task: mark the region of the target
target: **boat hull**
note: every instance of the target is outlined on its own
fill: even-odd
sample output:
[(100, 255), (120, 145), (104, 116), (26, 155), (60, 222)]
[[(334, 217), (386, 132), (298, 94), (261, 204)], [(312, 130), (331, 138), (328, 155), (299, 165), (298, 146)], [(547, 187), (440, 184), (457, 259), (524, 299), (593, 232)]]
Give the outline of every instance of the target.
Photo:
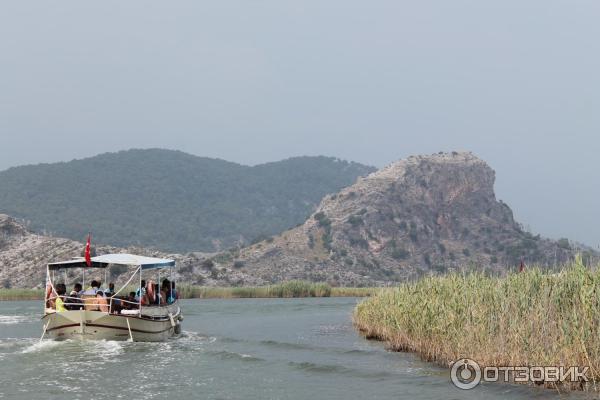
[(170, 306), (166, 307), (151, 307), (143, 309), (143, 315), (132, 315), (110, 314), (106, 312), (86, 310), (76, 310), (47, 314), (42, 318), (45, 328), (45, 337), (56, 340), (65, 340), (69, 339), (82, 340), (128, 340), (149, 342), (164, 341), (179, 334), (181, 330), (181, 312), (178, 306)]

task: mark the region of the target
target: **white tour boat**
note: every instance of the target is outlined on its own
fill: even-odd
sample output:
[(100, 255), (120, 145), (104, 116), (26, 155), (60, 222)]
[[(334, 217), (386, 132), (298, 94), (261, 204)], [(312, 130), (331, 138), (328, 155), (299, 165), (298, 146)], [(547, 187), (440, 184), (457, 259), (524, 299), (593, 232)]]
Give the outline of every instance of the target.
[[(47, 264), (46, 294), (44, 301), (43, 329), (42, 338), (46, 337), (58, 340), (73, 339), (151, 341), (162, 341), (180, 334), (183, 317), (178, 302), (174, 282), (169, 279), (175, 266), (175, 260), (146, 257), (128, 254), (109, 254), (90, 258), (87, 263), (83, 258)], [(132, 273), (128, 281), (121, 285), (114, 293), (97, 287), (91, 287), (90, 283), (85, 281), (85, 275), (97, 278), (92, 282), (99, 283), (99, 277), (103, 271), (105, 279), (103, 285), (108, 286), (107, 278), (111, 269), (117, 267), (122, 274), (123, 267), (128, 267)], [(65, 290), (68, 281), (74, 275), (78, 277), (76, 283), (82, 284), (82, 290), (78, 293)], [(78, 269), (82, 274), (73, 274)], [(162, 278), (163, 288), (159, 287)], [(142, 284), (146, 279), (149, 284)], [(165, 274), (166, 269), (170, 274)], [(130, 296), (135, 292), (136, 296)]]

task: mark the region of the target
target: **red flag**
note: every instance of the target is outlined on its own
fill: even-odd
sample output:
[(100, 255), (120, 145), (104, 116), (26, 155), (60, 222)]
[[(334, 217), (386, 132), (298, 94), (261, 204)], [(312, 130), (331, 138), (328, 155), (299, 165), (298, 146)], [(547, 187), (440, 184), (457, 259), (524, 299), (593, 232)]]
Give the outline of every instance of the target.
[(91, 254), (90, 250), (91, 246), (91, 232), (88, 236), (86, 245), (85, 250), (85, 260), (88, 267), (91, 267), (92, 262), (91, 259)]

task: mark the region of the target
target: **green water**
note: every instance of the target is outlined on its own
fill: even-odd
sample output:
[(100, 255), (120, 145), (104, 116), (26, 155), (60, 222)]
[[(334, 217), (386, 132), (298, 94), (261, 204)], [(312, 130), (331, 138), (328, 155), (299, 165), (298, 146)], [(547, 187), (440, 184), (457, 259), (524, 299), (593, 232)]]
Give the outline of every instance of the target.
[[(38, 342), (41, 333), (40, 302), (0, 302), (0, 398), (7, 399), (210, 399), (496, 399), (560, 398), (555, 391), (501, 384), (487, 384), (470, 391), (458, 390), (451, 385), (448, 371), (423, 362), (413, 355), (387, 352), (381, 344), (364, 340), (354, 330), (351, 323), (351, 312), (358, 299), (345, 298), (269, 299), (193, 300), (184, 301), (184, 337), (163, 343), (94, 342)], [(581, 393), (563, 396), (567, 398), (582, 398)]]

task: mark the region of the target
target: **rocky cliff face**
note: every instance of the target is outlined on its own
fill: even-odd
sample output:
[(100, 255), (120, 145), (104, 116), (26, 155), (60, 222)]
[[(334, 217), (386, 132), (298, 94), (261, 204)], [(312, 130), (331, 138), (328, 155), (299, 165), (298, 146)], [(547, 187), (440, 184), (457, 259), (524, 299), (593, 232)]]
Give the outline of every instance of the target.
[(431, 270), (439, 272), (473, 267), (501, 270), (519, 264), (521, 259), (530, 264), (552, 265), (564, 262), (574, 254), (568, 243), (551, 241), (525, 232), (515, 220), (509, 207), (495, 198), (494, 189), (495, 173), (486, 163), (472, 154), (454, 152), (412, 157), (394, 163), (357, 181), (357, 183), (323, 199), (315, 213), (304, 224), (286, 232), (270, 241), (257, 244), (240, 251), (237, 263), (250, 273), (268, 281), (292, 278), (323, 280), (346, 285), (379, 284), (417, 276)]

